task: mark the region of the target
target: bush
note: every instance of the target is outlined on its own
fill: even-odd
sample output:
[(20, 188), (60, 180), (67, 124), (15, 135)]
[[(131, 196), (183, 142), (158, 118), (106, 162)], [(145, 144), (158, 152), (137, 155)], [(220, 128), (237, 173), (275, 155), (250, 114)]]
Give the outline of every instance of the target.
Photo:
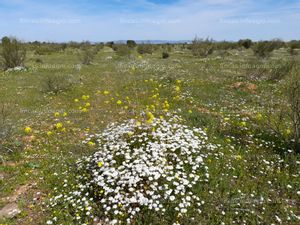
[(139, 54), (152, 54), (154, 50), (152, 45), (150, 44), (140, 44), (139, 46), (138, 44), (137, 51)]
[(93, 46), (87, 45), (82, 47), (82, 53), (80, 57), (82, 64), (86, 65), (90, 65), (94, 59), (96, 54), (98, 53), (91, 47)]
[(300, 73), (298, 68), (294, 67), (290, 74), (290, 77), (288, 77), (287, 82), (285, 88), (285, 94), (287, 98), (291, 110), (289, 116), (292, 122), (293, 133), (293, 137), (295, 144), (295, 149), (297, 153), (300, 153)]
[(238, 45), (241, 47), (245, 47), (243, 48), (248, 49), (252, 46), (252, 41), (249, 39), (242, 39), (238, 41)]
[(136, 42), (133, 40), (127, 40), (127, 45), (129, 48), (133, 48), (137, 46)]
[(4, 61), (3, 60), (4, 69), (13, 68), (19, 66), (24, 66), (24, 62), (26, 55), (26, 51), (24, 47), (17, 39), (13, 38), (3, 37), (2, 40), (2, 50), (1, 55)]
[(44, 90), (45, 92), (55, 94), (55, 95), (61, 92), (67, 91), (74, 83), (72, 79), (73, 78), (68, 75), (58, 74), (55, 74), (51, 75), (47, 75), (44, 80)]
[(295, 61), (291, 60), (288, 60), (281, 59), (271, 62), (270, 67), (271, 68), (269, 72), (269, 80), (276, 81), (278, 81), (282, 79), (292, 71), (296, 64)]
[(162, 58), (164, 59), (169, 58), (169, 53), (165, 52), (162, 53)]
[(285, 43), (279, 40), (275, 40), (271, 41), (262, 41), (257, 43), (253, 46), (253, 50), (255, 55), (262, 58), (269, 57), (271, 53), (271, 52), (284, 46), (285, 44)]
[(206, 57), (211, 54), (213, 53), (214, 49), (214, 45), (212, 41), (213, 40), (205, 39), (207, 40), (200, 39), (196, 37), (193, 41), (191, 46), (191, 50), (193, 55), (199, 57)]

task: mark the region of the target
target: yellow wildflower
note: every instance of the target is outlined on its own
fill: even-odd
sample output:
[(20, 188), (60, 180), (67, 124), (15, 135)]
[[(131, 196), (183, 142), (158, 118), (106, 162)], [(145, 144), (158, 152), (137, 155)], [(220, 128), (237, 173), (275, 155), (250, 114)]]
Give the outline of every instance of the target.
[(57, 117), (61, 114), (59, 112), (55, 112), (54, 115), (56, 117)]
[(104, 95), (108, 95), (109, 93), (110, 92), (105, 90), (103, 93)]
[(122, 103), (121, 99), (120, 101), (119, 99), (117, 102), (118, 105), (121, 105)]
[[(91, 141), (90, 140), (87, 144), (90, 146), (95, 146), (95, 143)], [(98, 165), (99, 165), (99, 164), (98, 163)]]
[(32, 128), (28, 127), (27, 128), (26, 126), (24, 130), (26, 134), (28, 134), (32, 132)]
[(77, 99), (74, 99), (74, 102), (79, 102), (79, 99), (75, 98)]
[(63, 125), (62, 123), (59, 123), (55, 124), (55, 126), (56, 129), (60, 129), (64, 126)]
[(98, 167), (101, 167), (105, 164), (103, 162), (98, 162)]

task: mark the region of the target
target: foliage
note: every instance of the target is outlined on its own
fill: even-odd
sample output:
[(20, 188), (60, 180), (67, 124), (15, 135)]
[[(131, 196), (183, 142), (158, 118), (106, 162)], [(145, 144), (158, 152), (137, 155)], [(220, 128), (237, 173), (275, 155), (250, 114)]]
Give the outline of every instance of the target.
[(154, 49), (153, 50), (153, 46), (150, 44), (139, 44), (137, 48), (137, 52), (140, 54), (152, 54)]
[(2, 43), (2, 50), (1, 55), (4, 61), (3, 63), (4, 65), (4, 69), (13, 68), (19, 66), (23, 66), (26, 55), (26, 51), (24, 47), (21, 42), (19, 42), (16, 38), (12, 38), (4, 37), (2, 39), (1, 45)]
[(127, 45), (129, 48), (133, 48), (137, 46), (136, 42), (133, 40), (127, 40)]
[(248, 39), (242, 39), (238, 41), (238, 45), (245, 48), (245, 49), (249, 49), (252, 45), (252, 40)]
[(170, 56), (168, 52), (163, 52), (162, 55), (163, 60), (164, 59), (169, 58), (169, 56)]
[(206, 57), (212, 54), (214, 50), (214, 46), (213, 41), (208, 39), (208, 38), (204, 40), (196, 37), (193, 41), (191, 46), (191, 50), (193, 55), (199, 57)]

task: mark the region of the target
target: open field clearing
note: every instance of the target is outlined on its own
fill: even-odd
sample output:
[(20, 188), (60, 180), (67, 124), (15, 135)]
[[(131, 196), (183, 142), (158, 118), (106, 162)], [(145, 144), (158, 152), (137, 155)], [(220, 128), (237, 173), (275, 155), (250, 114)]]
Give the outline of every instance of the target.
[[(96, 52), (91, 62), (84, 64), (85, 49), (69, 46), (62, 50), (40, 53), (29, 46), (26, 55), (25, 68), (0, 72), (0, 209), (0, 224), (164, 224), (300, 224), (300, 159), (295, 138), (296, 129), (290, 116), (292, 109), (286, 90), (291, 90), (290, 78), (294, 75), (299, 77), (299, 54), (290, 55), (287, 48), (279, 48), (273, 51), (269, 57), (260, 58), (254, 55), (252, 49), (240, 49), (217, 50), (205, 57), (197, 57), (183, 44), (168, 46), (157, 46), (152, 54), (139, 54), (135, 49), (128, 53), (119, 48), (114, 50), (107, 45), (96, 50), (97, 46), (89, 46)], [(168, 55), (164, 57), (165, 48), (169, 48)]]

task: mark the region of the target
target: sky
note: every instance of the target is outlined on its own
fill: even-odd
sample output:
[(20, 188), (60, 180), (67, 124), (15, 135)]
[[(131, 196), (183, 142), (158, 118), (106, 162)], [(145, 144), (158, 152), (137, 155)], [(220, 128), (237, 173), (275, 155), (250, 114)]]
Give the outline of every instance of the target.
[(13, 36), (24, 41), (45, 41), (58, 42), (90, 40), (94, 42), (120, 40), (191, 40), (196, 36), (200, 38), (212, 38), (216, 40), (224, 40), (233, 41), (246, 38), (254, 40), (267, 40), (277, 38), (285, 40), (300, 39), (300, 0), (0, 0), (0, 37), (7, 36)]

